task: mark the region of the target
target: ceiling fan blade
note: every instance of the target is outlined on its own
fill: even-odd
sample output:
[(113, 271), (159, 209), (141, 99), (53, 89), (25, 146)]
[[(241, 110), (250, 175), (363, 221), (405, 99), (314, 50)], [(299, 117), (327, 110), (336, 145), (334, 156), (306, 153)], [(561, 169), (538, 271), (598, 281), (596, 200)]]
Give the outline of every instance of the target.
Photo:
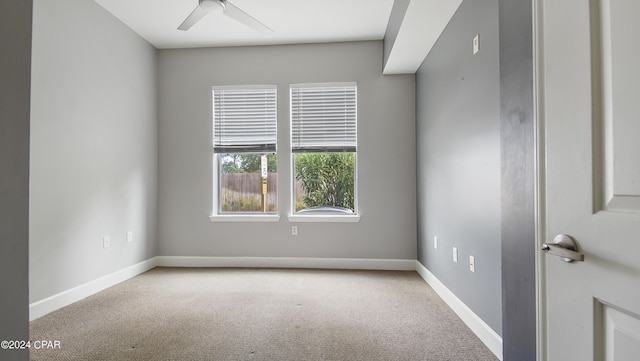
[(208, 11), (203, 9), (203, 8), (198, 5), (186, 19), (180, 25), (180, 26), (176, 29), (185, 31), (189, 29), (199, 21), (205, 16), (208, 14)]
[(225, 7), (224, 14), (260, 32), (268, 34), (274, 32), (274, 30), (270, 28), (242, 10), (237, 7), (228, 1), (225, 1)]

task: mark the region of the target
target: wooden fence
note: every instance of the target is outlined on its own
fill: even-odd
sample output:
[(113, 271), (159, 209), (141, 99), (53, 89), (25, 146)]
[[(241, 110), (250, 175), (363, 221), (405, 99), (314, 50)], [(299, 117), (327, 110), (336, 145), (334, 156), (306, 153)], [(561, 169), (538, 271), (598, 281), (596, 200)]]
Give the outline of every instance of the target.
[[(227, 189), (231, 191), (249, 195), (250, 194), (255, 194), (260, 195), (262, 192), (262, 179), (260, 174), (254, 173), (229, 173), (222, 175), (222, 183), (223, 189)], [(277, 194), (277, 173), (269, 173), (267, 179), (267, 196), (270, 193)]]
[[(260, 174), (254, 173), (228, 173), (222, 175), (221, 183), (222, 187), (222, 212), (262, 212), (261, 204), (262, 184), (262, 179)], [(268, 213), (277, 211), (278, 173), (269, 173), (267, 180), (267, 189), (266, 200)], [(305, 194), (300, 184), (300, 182), (296, 181), (296, 199), (301, 200), (304, 198)]]

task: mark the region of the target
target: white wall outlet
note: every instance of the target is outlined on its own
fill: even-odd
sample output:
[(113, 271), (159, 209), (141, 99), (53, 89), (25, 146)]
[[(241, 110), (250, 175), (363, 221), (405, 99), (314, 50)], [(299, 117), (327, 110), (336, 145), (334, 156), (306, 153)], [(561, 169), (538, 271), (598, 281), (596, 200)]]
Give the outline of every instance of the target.
[(435, 236), (433, 238), (433, 245), (434, 249), (437, 249), (438, 247), (438, 238), (439, 237)]
[(133, 240), (133, 233), (132, 231), (128, 231), (126, 234), (126, 241), (128, 242), (132, 242)]
[(291, 231), (293, 236), (294, 235), (298, 235), (298, 226), (292, 226)]
[(110, 236), (104, 236), (103, 239), (103, 248), (109, 248), (111, 243)]
[(458, 262), (458, 251), (456, 247), (453, 247), (453, 262), (456, 263)]
[(473, 39), (473, 53), (474, 55), (478, 53), (479, 51), (479, 34), (477, 34)]
[(469, 265), (470, 271), (475, 273), (475, 258), (473, 256), (469, 256)]

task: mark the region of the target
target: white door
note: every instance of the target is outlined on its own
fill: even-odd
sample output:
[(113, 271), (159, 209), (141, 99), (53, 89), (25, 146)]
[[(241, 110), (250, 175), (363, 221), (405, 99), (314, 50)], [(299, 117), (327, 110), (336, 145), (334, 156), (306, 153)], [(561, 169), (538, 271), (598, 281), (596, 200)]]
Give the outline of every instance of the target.
[(554, 361), (614, 360), (619, 361), (640, 360), (640, 0), (538, 0), (537, 7), (538, 64), (539, 114), (544, 135), (546, 194), (541, 205), (545, 212), (546, 229), (545, 242), (550, 242), (557, 234), (566, 234), (575, 239), (584, 258), (583, 262), (567, 263), (549, 253), (540, 256), (541, 286), (543, 359)]

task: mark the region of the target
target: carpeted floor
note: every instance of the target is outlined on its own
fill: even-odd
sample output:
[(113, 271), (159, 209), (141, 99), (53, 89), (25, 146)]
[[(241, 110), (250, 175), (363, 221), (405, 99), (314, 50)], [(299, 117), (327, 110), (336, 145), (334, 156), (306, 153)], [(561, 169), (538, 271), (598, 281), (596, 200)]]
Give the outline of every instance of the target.
[(31, 360), (367, 360), (497, 360), (494, 356), (420, 277), (416, 272), (269, 269), (157, 268), (69, 306), (30, 322), (31, 340), (60, 341), (60, 348), (31, 350)]

